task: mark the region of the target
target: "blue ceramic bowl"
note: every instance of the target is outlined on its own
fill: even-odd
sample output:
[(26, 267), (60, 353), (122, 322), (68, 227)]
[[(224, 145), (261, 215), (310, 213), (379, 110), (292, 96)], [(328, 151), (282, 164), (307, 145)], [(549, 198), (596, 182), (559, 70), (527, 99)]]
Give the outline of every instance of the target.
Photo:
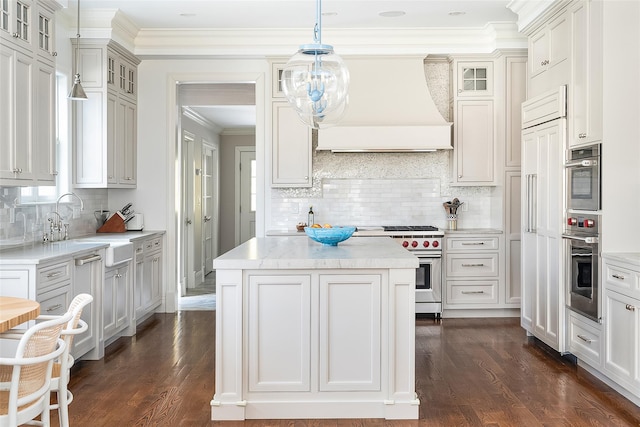
[(350, 238), (355, 231), (356, 227), (348, 227), (321, 228), (304, 227), (305, 232), (311, 239), (324, 245), (337, 246), (337, 244)]

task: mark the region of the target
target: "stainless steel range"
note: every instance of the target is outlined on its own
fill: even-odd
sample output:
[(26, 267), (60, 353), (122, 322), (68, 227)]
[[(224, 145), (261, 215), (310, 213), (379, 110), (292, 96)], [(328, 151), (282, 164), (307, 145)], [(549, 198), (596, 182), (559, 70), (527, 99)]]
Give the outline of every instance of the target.
[(420, 264), (416, 272), (416, 314), (435, 314), (438, 319), (442, 312), (442, 279), (441, 275), (442, 241), (444, 232), (433, 226), (383, 226), (384, 235), (389, 235), (392, 239), (418, 257)]

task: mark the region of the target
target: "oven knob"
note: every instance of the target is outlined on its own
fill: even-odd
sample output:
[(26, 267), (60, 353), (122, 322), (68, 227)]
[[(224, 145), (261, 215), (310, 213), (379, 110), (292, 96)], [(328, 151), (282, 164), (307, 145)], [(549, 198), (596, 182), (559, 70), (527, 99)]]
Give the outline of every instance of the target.
[(569, 217), (567, 220), (567, 224), (570, 226), (575, 226), (577, 223), (577, 219), (572, 217)]
[(584, 222), (584, 227), (589, 228), (593, 228), (595, 225), (595, 221), (591, 219), (585, 219)]
[(414, 248), (416, 248), (418, 246), (418, 242), (416, 241), (412, 241), (411, 247), (412, 246)]
[(435, 249), (436, 248), (439, 246), (439, 242), (438, 241), (434, 241), (432, 245)]
[(424, 241), (423, 243), (423, 247), (428, 248), (430, 245), (429, 241)]
[(403, 241), (402, 244), (403, 247), (407, 248), (409, 245), (408, 241)]

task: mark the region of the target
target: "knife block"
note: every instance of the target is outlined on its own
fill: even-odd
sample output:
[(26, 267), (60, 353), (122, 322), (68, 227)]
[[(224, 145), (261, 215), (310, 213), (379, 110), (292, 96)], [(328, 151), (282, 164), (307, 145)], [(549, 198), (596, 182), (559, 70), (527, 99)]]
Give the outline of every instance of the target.
[(124, 220), (120, 213), (117, 212), (107, 220), (97, 231), (99, 233), (118, 233), (126, 231)]

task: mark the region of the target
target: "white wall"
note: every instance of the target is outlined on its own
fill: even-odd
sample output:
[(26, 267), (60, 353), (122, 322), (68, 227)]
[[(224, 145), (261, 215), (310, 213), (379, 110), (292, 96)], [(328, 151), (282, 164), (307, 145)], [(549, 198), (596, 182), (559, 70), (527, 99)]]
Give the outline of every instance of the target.
[(639, 1), (603, 1), (604, 36), (603, 79), (603, 141), (602, 145), (603, 187), (602, 252), (640, 252), (640, 228), (637, 224), (640, 210), (640, 6)]

